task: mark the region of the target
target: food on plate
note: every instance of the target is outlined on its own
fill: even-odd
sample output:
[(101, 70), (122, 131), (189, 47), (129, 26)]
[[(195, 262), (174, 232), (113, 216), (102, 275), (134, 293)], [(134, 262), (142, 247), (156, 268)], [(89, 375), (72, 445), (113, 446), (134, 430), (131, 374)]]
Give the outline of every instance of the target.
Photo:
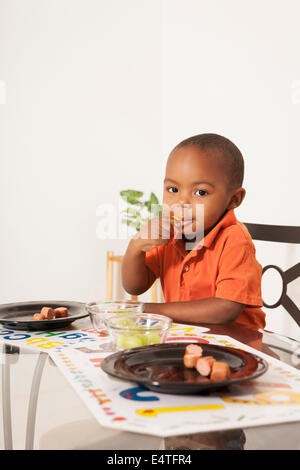
[(57, 307), (59, 308), (55, 308), (54, 311), (55, 318), (63, 318), (68, 316), (68, 309), (65, 307)]
[(203, 351), (201, 347), (195, 344), (190, 344), (186, 346), (186, 348), (184, 358), (184, 365), (189, 368), (197, 367), (196, 366), (197, 361), (202, 355)]
[(185, 368), (196, 368), (201, 377), (209, 378), (211, 382), (225, 381), (230, 378), (230, 368), (227, 363), (218, 361), (212, 356), (202, 356), (203, 349), (199, 346), (194, 344), (190, 344), (186, 346), (184, 357), (183, 360)]
[(199, 356), (202, 356), (203, 350), (201, 347), (201, 346), (194, 344), (190, 344), (186, 346), (186, 354), (195, 354)]
[(212, 366), (212, 368), (210, 377), (213, 382), (222, 381), (228, 380), (230, 377), (230, 369), (227, 363), (223, 362), (219, 362), (215, 361)]
[(39, 313), (35, 313), (33, 316), (33, 320), (36, 321), (47, 320), (51, 320), (55, 318), (63, 318), (68, 316), (68, 309), (65, 307), (59, 307), (54, 309), (50, 307), (44, 306)]
[(42, 320), (45, 318), (39, 313), (35, 313), (33, 316), (33, 320)]
[(193, 354), (185, 354), (184, 357), (184, 363), (185, 367), (192, 368), (196, 367), (197, 362), (201, 357), (201, 356)]
[(43, 307), (41, 310), (40, 314), (44, 317), (44, 319), (50, 320), (54, 318), (54, 312), (52, 308), (50, 307)]
[(211, 372), (213, 364), (214, 364), (215, 360), (212, 356), (203, 356), (205, 357), (200, 357), (197, 361), (195, 366), (200, 375), (205, 376), (209, 376)]

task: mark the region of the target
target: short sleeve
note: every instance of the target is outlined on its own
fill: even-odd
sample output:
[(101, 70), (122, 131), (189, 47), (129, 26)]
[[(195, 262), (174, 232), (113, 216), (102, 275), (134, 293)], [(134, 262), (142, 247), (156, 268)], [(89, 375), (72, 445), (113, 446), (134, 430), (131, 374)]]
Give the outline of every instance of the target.
[(159, 252), (158, 248), (153, 248), (153, 249), (147, 252), (146, 251), (145, 262), (147, 267), (153, 272), (156, 277), (156, 278), (160, 277), (160, 269)]
[(234, 301), (251, 306), (262, 307), (261, 286), (262, 268), (256, 259), (254, 245), (249, 241), (245, 239), (237, 240), (234, 236), (233, 240), (228, 239), (224, 246), (224, 248), (219, 260), (219, 268), (216, 283), (216, 297)]

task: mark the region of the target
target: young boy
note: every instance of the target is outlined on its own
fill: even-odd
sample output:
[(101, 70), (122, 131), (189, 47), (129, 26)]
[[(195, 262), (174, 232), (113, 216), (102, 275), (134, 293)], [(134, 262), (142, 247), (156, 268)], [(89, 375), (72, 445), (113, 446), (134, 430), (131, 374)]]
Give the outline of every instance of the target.
[[(139, 295), (148, 290), (156, 278), (160, 277), (165, 303), (146, 303), (144, 311), (165, 315), (178, 322), (217, 323), (225, 323), (232, 322), (256, 329), (265, 327), (265, 315), (262, 310), (261, 287), (262, 268), (255, 258), (255, 248), (246, 227), (236, 219), (234, 211), (242, 202), (245, 196), (245, 190), (242, 186), (244, 173), (244, 162), (241, 152), (229, 139), (216, 134), (201, 134), (184, 140), (173, 149), (167, 161), (164, 185), (163, 207), (170, 207), (173, 215), (179, 209), (185, 208), (186, 217), (174, 217), (171, 221), (172, 229), (168, 231), (164, 216), (148, 222), (130, 241), (122, 265), (122, 279), (125, 290), (132, 295)], [(199, 204), (203, 210), (204, 218), (197, 217)]]

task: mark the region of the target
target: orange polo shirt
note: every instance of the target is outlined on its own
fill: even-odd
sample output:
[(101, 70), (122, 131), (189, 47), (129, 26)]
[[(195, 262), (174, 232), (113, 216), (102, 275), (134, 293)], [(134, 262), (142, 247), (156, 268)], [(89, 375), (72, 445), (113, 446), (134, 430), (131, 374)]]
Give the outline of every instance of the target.
[(255, 248), (247, 228), (240, 222), (236, 218), (233, 210), (229, 210), (218, 223), (201, 241), (194, 249), (189, 252), (185, 250), (183, 239), (177, 239), (172, 236), (167, 246), (159, 246), (146, 253), (146, 264), (156, 276), (160, 278), (165, 301), (169, 302), (199, 300), (205, 298), (213, 297), (225, 299), (245, 304), (244, 310), (234, 322), (235, 323), (254, 328), (263, 328), (265, 324), (265, 315), (262, 310), (261, 285), (262, 267), (257, 261), (255, 255)]

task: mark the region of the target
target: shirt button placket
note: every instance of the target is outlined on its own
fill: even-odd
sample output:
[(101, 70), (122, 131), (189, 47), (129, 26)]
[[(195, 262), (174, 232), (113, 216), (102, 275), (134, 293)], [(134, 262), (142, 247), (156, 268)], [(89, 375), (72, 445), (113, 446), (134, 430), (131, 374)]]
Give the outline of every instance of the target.
[(190, 271), (189, 270), (189, 265), (187, 264), (185, 264), (182, 269), (180, 276), (180, 285), (181, 289), (184, 289), (184, 281), (183, 276), (184, 272)]

